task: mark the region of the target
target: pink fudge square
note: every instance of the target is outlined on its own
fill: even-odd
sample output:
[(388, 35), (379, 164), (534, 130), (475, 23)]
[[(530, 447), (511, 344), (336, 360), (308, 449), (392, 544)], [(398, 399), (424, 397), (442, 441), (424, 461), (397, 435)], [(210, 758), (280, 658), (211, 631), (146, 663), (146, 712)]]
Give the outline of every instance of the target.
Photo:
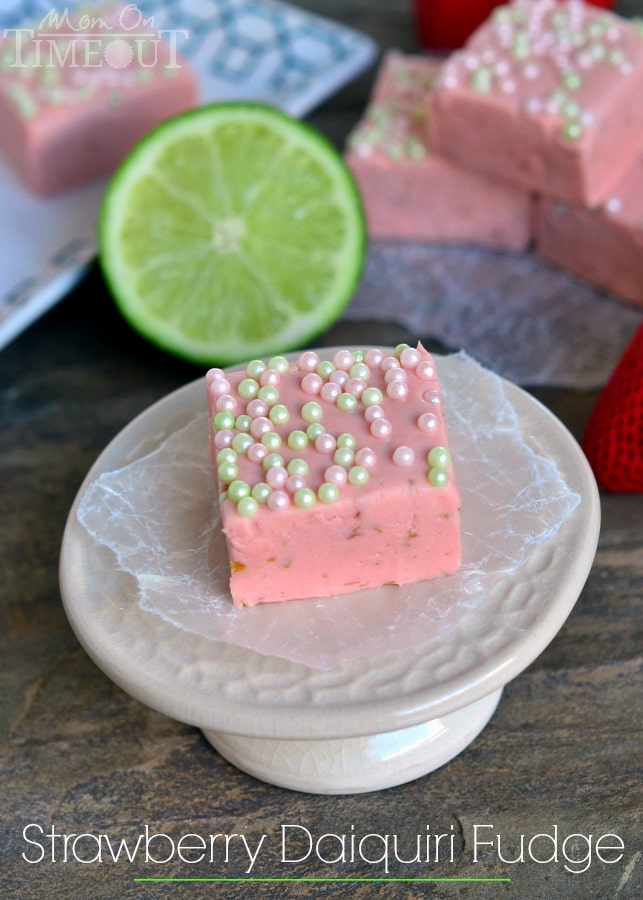
[(605, 199), (643, 147), (643, 35), (637, 26), (613, 14), (575, 0), (515, 0), (510, 5), (498, 7), (461, 50), (446, 60), (430, 99), (430, 130), (437, 151), (476, 171), (509, 179), (522, 188), (575, 203), (594, 205)]
[(364, 117), (349, 138), (346, 159), (358, 182), (366, 211), (369, 232), (374, 238), (469, 243), (478, 245), (519, 251), (525, 249), (530, 240), (530, 198), (526, 192), (506, 183), (470, 172), (433, 153), (427, 139), (426, 114), (426, 97), (439, 70), (439, 64), (432, 59), (390, 51), (383, 61), (369, 106)]
[(45, 16), (42, 21), (6, 33), (0, 47), (0, 149), (28, 188), (44, 196), (57, 193), (114, 170), (133, 146), (160, 121), (194, 106), (198, 95), (197, 80), (187, 61), (177, 53), (171, 39), (164, 42), (151, 23), (143, 24), (134, 6), (123, 7), (109, 3), (94, 7), (91, 13), (62, 13), (56, 19)]
[(317, 352), (306, 351), (291, 365), (281, 356), (265, 363), (253, 360), (246, 369), (228, 373), (213, 369), (205, 376), (211, 419), (210, 452), (221, 495), (220, 508), (230, 563), (232, 599), (237, 606), (341, 594), (384, 584), (404, 584), (455, 572), (461, 565), (459, 497), (453, 475), (439, 382), (434, 361), (421, 345), (397, 348), (396, 355), (375, 348), (365, 351), (338, 350), (332, 360), (321, 360)]
[(543, 198), (539, 205), (537, 219), (538, 241), (538, 253), (546, 259), (571, 271), (590, 282), (609, 290), (633, 304), (643, 307), (643, 153), (601, 205), (593, 208)]

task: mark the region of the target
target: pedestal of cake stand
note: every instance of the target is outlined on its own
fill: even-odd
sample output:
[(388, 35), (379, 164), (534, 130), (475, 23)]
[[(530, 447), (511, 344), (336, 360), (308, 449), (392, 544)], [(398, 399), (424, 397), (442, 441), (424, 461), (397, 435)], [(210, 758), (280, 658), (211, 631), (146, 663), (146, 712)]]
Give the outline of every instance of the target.
[(413, 780), (431, 772), (450, 761), (469, 745), (484, 728), (494, 713), (503, 691), (499, 689), (463, 708), (420, 724), (394, 731), (349, 738), (293, 740), (241, 736), (203, 729), (204, 736), (224, 758), (243, 771), (265, 782), (298, 791), (322, 794), (339, 794), (360, 793), (391, 787)]

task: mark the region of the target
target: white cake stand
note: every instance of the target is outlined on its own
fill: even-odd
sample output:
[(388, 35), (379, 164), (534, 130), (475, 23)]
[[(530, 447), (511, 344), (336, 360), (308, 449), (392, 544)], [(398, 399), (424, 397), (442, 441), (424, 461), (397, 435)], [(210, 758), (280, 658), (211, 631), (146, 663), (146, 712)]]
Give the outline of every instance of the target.
[(519, 417), (522, 432), (536, 451), (556, 462), (568, 488), (582, 499), (554, 537), (538, 546), (515, 575), (501, 577), (478, 608), (462, 609), (450, 631), (417, 647), (384, 656), (351, 660), (328, 670), (318, 670), (190, 633), (141, 608), (134, 579), (117, 567), (113, 553), (93, 540), (77, 519), (78, 504), (88, 485), (103, 472), (114, 471), (153, 449), (203, 410), (205, 393), (201, 379), (169, 395), (139, 416), (106, 448), (88, 474), (69, 515), (61, 549), (60, 584), (67, 615), (85, 650), (112, 680), (142, 702), (171, 717), (199, 727), (218, 752), (237, 767), (269, 783), (301, 791), (332, 794), (365, 792), (404, 783), (430, 772), (454, 758), (479, 734), (494, 713), (504, 685), (526, 668), (552, 640), (575, 604), (593, 561), (599, 532), (600, 508), (595, 481), (580, 448), (561, 423), (529, 395), (505, 381), (504, 388)]

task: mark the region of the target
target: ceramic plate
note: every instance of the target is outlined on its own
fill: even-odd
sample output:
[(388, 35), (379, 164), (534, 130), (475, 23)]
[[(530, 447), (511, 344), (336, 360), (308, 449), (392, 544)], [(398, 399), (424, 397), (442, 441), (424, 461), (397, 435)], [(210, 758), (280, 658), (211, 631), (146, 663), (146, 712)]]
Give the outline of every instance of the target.
[[(194, 634), (141, 607), (133, 578), (120, 569), (112, 552), (92, 539), (77, 518), (78, 506), (89, 485), (102, 473), (111, 472), (150, 452), (205, 411), (203, 380), (192, 383), (163, 399), (136, 418), (105, 450), (87, 476), (69, 516), (62, 547), (60, 571), (62, 593), (68, 617), (84, 647), (110, 678), (144, 703), (176, 719), (219, 732), (278, 739), (345, 738), (405, 728), (448, 714), (493, 694), (534, 660), (555, 635), (576, 601), (594, 559), (600, 518), (597, 488), (584, 456), (564, 425), (524, 391), (499, 379), (516, 417), (520, 433), (533, 452), (557, 466), (567, 491), (580, 498), (554, 535), (529, 550), (525, 562), (509, 576), (498, 577), (481, 604), (461, 606), (449, 631), (403, 651), (352, 659), (323, 670)], [(462, 380), (450, 402), (458, 404), (458, 391), (480, 405), (490, 405), (488, 387)], [(461, 373), (457, 357), (438, 358), (441, 380)]]
[[(188, 33), (179, 46), (200, 75), (203, 102), (227, 99), (250, 99), (272, 103), (299, 118), (366, 67), (376, 55), (373, 40), (351, 29), (289, 5), (268, 0), (139, 0), (137, 6), (145, 17), (154, 16), (154, 27)], [(49, 200), (38, 199), (25, 192), (0, 157), (0, 349), (64, 295), (81, 277), (96, 251), (94, 235), (96, 218), (106, 180), (101, 180)], [(0, 12), (0, 37), (5, 30), (36, 21), (52, 10), (52, 0), (8, 0)]]

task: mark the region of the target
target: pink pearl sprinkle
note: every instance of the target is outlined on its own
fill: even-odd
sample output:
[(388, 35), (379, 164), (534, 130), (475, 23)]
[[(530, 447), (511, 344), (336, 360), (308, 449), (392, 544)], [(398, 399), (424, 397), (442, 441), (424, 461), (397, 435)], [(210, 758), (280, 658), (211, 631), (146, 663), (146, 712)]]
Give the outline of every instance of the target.
[(266, 417), (268, 412), (268, 405), (262, 400), (255, 398), (248, 403), (246, 409), (247, 414), (254, 418), (261, 417)]
[(326, 469), (324, 473), (324, 480), (337, 486), (341, 486), (345, 484), (347, 480), (347, 472), (345, 468), (339, 465), (332, 465)]
[(387, 385), (393, 381), (407, 381), (407, 373), (401, 368), (389, 368), (385, 373), (384, 380)]
[(225, 378), (220, 378), (213, 381), (212, 382), (209, 387), (209, 391), (212, 396), (218, 397), (222, 395), (230, 393), (231, 389), (231, 383)]
[(397, 358), (393, 356), (385, 356), (381, 362), (381, 368), (383, 371), (387, 371), (392, 368), (399, 368), (400, 364)]
[(259, 382), (261, 386), (278, 386), (280, 381), (280, 377), (279, 373), (275, 370), (271, 369), (266, 369), (260, 376)]
[(298, 362), (298, 367), (301, 372), (314, 372), (319, 364), (319, 357), (314, 351), (306, 351), (300, 355)]
[(424, 413), (417, 419), (417, 424), (419, 429), (426, 432), (431, 432), (437, 429), (439, 422), (438, 417), (432, 413)]
[(338, 350), (333, 358), (333, 362), (337, 369), (347, 371), (354, 364), (355, 360), (353, 353), (347, 350)]
[(224, 394), (217, 398), (216, 403), (216, 409), (219, 411), (223, 411), (236, 412), (237, 408), (237, 402), (236, 398), (229, 394)]
[(378, 405), (371, 405), (366, 408), (364, 412), (364, 417), (367, 423), (371, 423), (378, 419), (384, 418), (385, 413), (382, 407)]
[(317, 451), (325, 453), (332, 453), (336, 448), (336, 440), (334, 436), (325, 432), (315, 439), (315, 447)]
[(345, 385), (349, 378), (348, 372), (343, 370), (336, 369), (330, 376), (329, 381), (330, 382), (339, 386), (342, 387)]
[(250, 433), (257, 441), (265, 434), (273, 430), (273, 425), (270, 419), (266, 417), (258, 417), (251, 422), (250, 429)]
[(267, 447), (260, 443), (254, 443), (248, 448), (247, 455), (249, 460), (254, 463), (260, 463), (269, 452)]
[(392, 430), (392, 425), (386, 418), (378, 418), (371, 423), (370, 427), (370, 431), (373, 436), (379, 439), (385, 439), (391, 436)]
[(213, 382), (221, 379), (225, 377), (225, 374), (222, 369), (218, 368), (213, 368), (208, 370), (205, 377), (207, 386), (210, 386)]
[(278, 511), (285, 509), (290, 505), (290, 499), (287, 493), (281, 490), (275, 490), (268, 496), (267, 505), (270, 509)]
[(215, 447), (218, 449), (223, 449), (231, 446), (234, 435), (233, 430), (221, 430), (216, 433), (214, 439)]
[(334, 403), (339, 395), (342, 393), (342, 388), (338, 385), (331, 382), (327, 382), (322, 387), (320, 393), (320, 398), (328, 402)]
[(418, 350), (411, 347), (408, 347), (403, 350), (400, 356), (400, 363), (406, 368), (413, 369), (417, 366), (421, 359), (421, 356)]
[(395, 400), (405, 400), (409, 394), (409, 387), (404, 381), (393, 381), (387, 385), (386, 390), (387, 396)]
[(440, 391), (434, 390), (432, 391), (426, 391), (422, 396), (423, 400), (432, 405), (439, 408), (441, 403), (441, 396)]
[(310, 371), (302, 378), (301, 385), (302, 391), (308, 395), (318, 395), (324, 383), (323, 378), (319, 375)]
[(286, 487), (289, 492), (293, 494), (298, 490), (304, 487), (306, 482), (304, 478), (300, 476), (293, 475), (288, 478), (286, 483)]
[(384, 357), (384, 353), (380, 350), (376, 348), (370, 348), (365, 355), (365, 361), (367, 365), (372, 368), (375, 368), (379, 367)]
[(398, 466), (403, 467), (408, 467), (413, 464), (415, 457), (413, 449), (403, 445), (398, 447), (394, 450), (392, 458), (394, 463)]
[(359, 398), (367, 386), (365, 381), (363, 379), (355, 378), (349, 378), (344, 388), (345, 391), (353, 394)]
[(274, 489), (278, 489), (285, 486), (289, 476), (285, 467), (281, 466), (273, 466), (265, 473), (265, 481)]
[(369, 447), (364, 447), (357, 451), (355, 458), (355, 463), (370, 469), (376, 465), (377, 460), (377, 456), (374, 450)]
[(435, 369), (432, 363), (428, 360), (423, 360), (416, 366), (415, 371), (416, 376), (421, 380), (432, 380), (435, 376)]

